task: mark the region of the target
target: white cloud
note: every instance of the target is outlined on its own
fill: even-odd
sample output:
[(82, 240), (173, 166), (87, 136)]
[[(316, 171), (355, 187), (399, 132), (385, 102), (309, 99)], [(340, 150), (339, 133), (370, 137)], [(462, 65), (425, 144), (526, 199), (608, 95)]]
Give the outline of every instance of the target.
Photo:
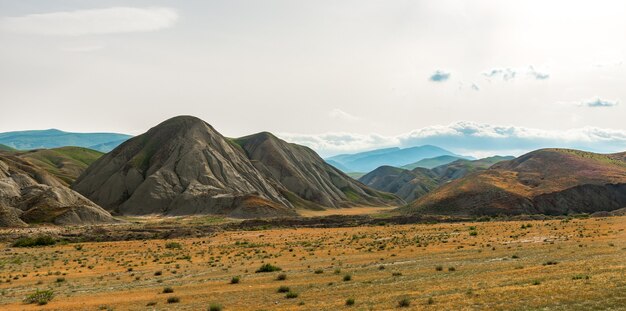
[(594, 98), (596, 99), (587, 100), (580, 104), (583, 106), (593, 108), (612, 107), (616, 106), (620, 103), (619, 102), (611, 100), (603, 100), (599, 98)]
[(550, 76), (549, 74), (535, 70), (533, 66), (530, 66), (527, 72), (530, 76), (537, 80), (544, 80), (549, 78)]
[(457, 153), (479, 157), (487, 155), (519, 155), (532, 150), (551, 147), (572, 148), (600, 152), (611, 152), (626, 151), (626, 130), (617, 130), (592, 127), (586, 127), (567, 130), (546, 130), (514, 126), (502, 126), (471, 122), (458, 122), (447, 125), (433, 126), (417, 129), (410, 132), (394, 136), (387, 136), (376, 134), (329, 133), (317, 135), (309, 135), (285, 133), (278, 135), (288, 141), (309, 146), (324, 156), (329, 156), (341, 153), (362, 151), (393, 146), (408, 147), (429, 144), (436, 145), (450, 150)]
[(483, 75), (489, 79), (502, 79), (503, 81), (507, 81), (511, 80), (515, 78), (517, 74), (517, 72), (509, 68), (503, 69), (497, 68), (495, 68), (483, 73)]
[(513, 80), (520, 76), (520, 74), (525, 74), (529, 77), (536, 80), (545, 80), (550, 78), (550, 74), (545, 72), (536, 70), (533, 66), (529, 66), (527, 69), (503, 68), (494, 68), (486, 71), (481, 74), (490, 81), (493, 79), (500, 79), (505, 82)]
[(16, 17), (5, 17), (0, 20), (0, 30), (6, 32), (25, 34), (70, 36), (138, 32), (154, 31), (174, 26), (179, 16), (174, 9), (162, 7), (148, 8), (118, 7), (111, 8), (69, 11), (35, 14)]
[(335, 108), (329, 112), (329, 117), (340, 120), (347, 121), (356, 121), (361, 119), (360, 117), (353, 115), (342, 110), (337, 108)]

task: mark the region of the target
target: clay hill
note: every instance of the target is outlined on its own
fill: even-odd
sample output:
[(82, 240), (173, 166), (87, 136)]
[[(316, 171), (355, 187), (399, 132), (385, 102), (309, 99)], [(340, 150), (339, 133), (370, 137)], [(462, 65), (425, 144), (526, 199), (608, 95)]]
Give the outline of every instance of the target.
[(109, 213), (76, 192), (67, 187), (55, 177), (35, 165), (12, 154), (0, 153), (0, 226), (23, 226), (29, 223), (52, 223), (62, 225), (72, 225), (106, 223), (115, 221)]
[[(219, 214), (235, 217), (261, 217), (295, 215), (294, 207), (299, 205), (318, 204), (327, 207), (341, 206), (350, 201), (361, 204), (377, 205), (385, 200), (375, 196), (378, 192), (359, 185), (372, 194), (376, 200), (366, 198), (367, 192), (351, 188), (349, 178), (339, 174), (327, 178), (339, 189), (346, 189), (343, 197), (322, 187), (329, 187), (328, 181), (313, 180), (336, 170), (328, 165), (310, 162), (319, 159), (302, 147), (285, 143), (266, 134), (255, 135), (239, 139), (227, 139), (205, 122), (195, 117), (180, 116), (165, 121), (141, 135), (127, 141), (92, 164), (74, 183), (73, 188), (106, 209), (124, 215), (164, 214), (168, 215)], [(264, 151), (272, 155), (263, 155)]]
[(599, 211), (609, 211), (626, 207), (626, 153), (610, 154), (606, 155), (567, 149), (542, 149), (524, 155), (516, 159), (495, 164), (489, 169), (475, 172), (440, 187), (399, 210), (406, 213), (426, 213), (468, 215), (521, 214), (540, 214), (559, 215), (571, 213), (591, 213)]
[[(363, 176), (358, 180), (366, 185), (375, 189), (395, 194), (406, 202), (411, 202), (438, 188), (439, 186), (448, 182), (465, 176), (470, 173), (488, 168), (492, 165), (501, 161), (513, 159), (513, 157), (494, 156), (487, 158), (475, 160), (458, 159), (450, 163), (438, 166), (432, 169), (418, 167), (411, 170), (388, 166), (382, 166)], [(436, 157), (434, 163), (441, 157)], [(430, 158), (425, 160), (429, 162)]]

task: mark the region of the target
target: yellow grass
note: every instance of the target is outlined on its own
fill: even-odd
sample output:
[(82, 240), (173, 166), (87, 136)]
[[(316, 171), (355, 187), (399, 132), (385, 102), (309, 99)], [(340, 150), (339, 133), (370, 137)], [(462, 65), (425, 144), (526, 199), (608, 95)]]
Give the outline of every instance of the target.
[[(626, 305), (626, 217), (609, 218), (537, 221), (487, 222), (448, 224), (380, 226), (324, 229), (282, 229), (259, 231), (221, 232), (209, 237), (180, 239), (181, 249), (164, 247), (168, 241), (158, 240), (88, 243), (63, 245), (38, 248), (14, 248), (4, 245), (0, 254), (0, 310), (144, 310), (207, 310), (210, 303), (221, 303), (225, 310), (388, 310), (397, 308), (398, 301), (404, 298), (411, 300), (409, 309), (440, 310), (526, 310), (532, 309), (561, 310), (623, 310)], [(21, 300), (36, 289), (52, 289), (56, 297), (46, 306), (27, 305)], [(254, 273), (265, 262), (282, 268), (287, 277), (284, 281), (274, 280), (280, 272)], [(294, 299), (288, 299), (276, 290), (283, 284), (300, 295)], [(167, 297), (180, 297), (178, 304), (166, 304)], [(240, 284), (229, 284), (232, 276), (241, 276)], [(347, 298), (355, 298), (355, 306), (344, 306)], [(163, 294), (163, 287), (172, 287), (175, 293)], [(353, 280), (343, 281), (344, 274), (350, 274)], [(65, 282), (56, 282), (58, 277), (65, 277)], [(556, 265), (543, 265), (553, 260)]]

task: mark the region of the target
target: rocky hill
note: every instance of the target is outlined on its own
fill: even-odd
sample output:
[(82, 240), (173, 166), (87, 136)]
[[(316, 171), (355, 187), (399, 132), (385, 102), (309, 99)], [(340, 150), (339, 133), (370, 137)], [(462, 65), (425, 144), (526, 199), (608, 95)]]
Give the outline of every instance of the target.
[(68, 188), (60, 181), (42, 169), (14, 155), (0, 153), (0, 226), (23, 226), (29, 223), (52, 223), (62, 225), (74, 225), (115, 222), (109, 213), (81, 195)]
[[(324, 207), (337, 207), (385, 205), (395, 198), (367, 187), (353, 179), (334, 167), (328, 164), (311, 149), (300, 145), (288, 143), (267, 132), (260, 133), (236, 139), (235, 142), (240, 145), (254, 165), (262, 172), (267, 179), (271, 180), (280, 188), (284, 189), (302, 199)], [(287, 199), (294, 196), (286, 194)], [(297, 200), (292, 200), (292, 203), (297, 204)]]

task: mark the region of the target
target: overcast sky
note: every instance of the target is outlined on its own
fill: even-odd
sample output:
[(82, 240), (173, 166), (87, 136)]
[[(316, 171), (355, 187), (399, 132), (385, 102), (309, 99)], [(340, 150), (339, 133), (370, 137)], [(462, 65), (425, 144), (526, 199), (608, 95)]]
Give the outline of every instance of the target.
[(519, 153), (542, 146), (576, 147), (605, 152), (626, 150), (626, 1), (365, 1), (295, 1), (112, 1), (0, 0), (0, 131), (55, 128), (80, 132), (107, 131), (137, 134), (174, 115), (188, 114), (200, 117), (229, 137), (269, 130), (293, 142), (308, 144), (323, 155), (395, 145), (402, 146), (431, 143), (473, 155)]

